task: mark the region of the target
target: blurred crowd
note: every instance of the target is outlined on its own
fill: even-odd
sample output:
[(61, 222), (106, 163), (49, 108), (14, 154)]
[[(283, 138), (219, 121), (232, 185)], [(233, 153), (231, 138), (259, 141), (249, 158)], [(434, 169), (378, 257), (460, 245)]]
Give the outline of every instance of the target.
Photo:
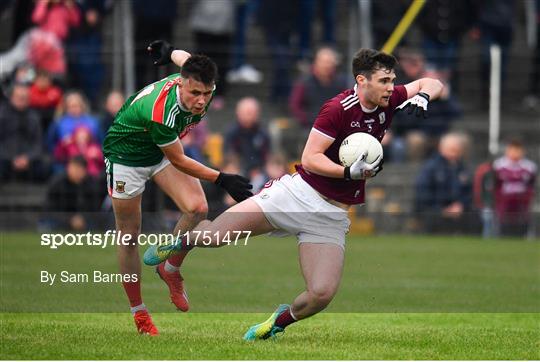
[[(207, 54), (217, 63), (220, 75), (212, 105), (213, 112), (234, 108), (234, 115), (221, 134), (211, 133), (206, 120), (182, 138), (187, 156), (232, 173), (242, 172), (251, 179), (257, 192), (268, 180), (286, 174), (300, 155), (302, 147), (321, 105), (326, 100), (355, 84), (338, 49), (336, 17), (338, 2), (330, 0), (290, 0), (286, 2), (265, 0), (200, 0), (190, 2), (189, 13), (184, 14), (193, 45), (188, 51)], [(75, 217), (49, 223), (79, 230), (89, 227), (77, 211), (98, 211), (111, 206), (107, 203), (101, 142), (127, 96), (120, 91), (107, 89), (110, 70), (104, 63), (103, 21), (112, 15), (115, 2), (111, 0), (7, 0), (0, 5), (0, 12), (11, 11), (13, 15), (12, 47), (0, 52), (3, 97), (0, 102), (0, 179), (2, 183), (23, 181), (49, 184), (46, 210), (75, 213)], [(446, 85), (443, 98), (430, 104), (428, 122), (399, 112), (383, 142), (386, 163), (423, 163), (416, 185), (414, 208), (418, 214), (434, 213), (441, 216), (423, 219), (424, 228), (432, 230), (475, 222), (466, 216), (470, 210), (477, 210), (486, 236), (507, 232), (524, 234), (528, 228), (537, 166), (525, 158), (526, 146), (518, 139), (509, 139), (504, 155), (471, 171), (465, 160), (467, 136), (451, 132), (452, 122), (461, 118), (464, 112), (459, 100), (459, 84), (458, 59), (464, 36), (477, 41), (481, 54), (481, 99), (487, 100), (489, 89), (489, 45), (498, 44), (502, 51), (502, 80), (506, 81), (506, 68), (517, 15), (515, 2), (503, 0), (428, 0), (416, 22), (423, 38), (418, 47), (404, 42), (396, 53), (400, 64), (398, 83), (402, 84), (423, 77), (440, 78)], [(163, 70), (152, 66), (146, 52), (146, 44), (155, 39), (173, 40), (180, 10), (178, 0), (133, 0), (136, 82), (137, 90), (163, 76)], [(397, 0), (390, 8), (384, 1), (372, 1), (372, 23), (375, 48), (382, 46), (409, 5), (410, 0)], [(254, 26), (260, 30), (268, 52), (267, 68), (263, 71), (248, 63), (247, 43)], [(540, 37), (538, 33), (526, 103), (532, 108), (540, 105)], [(232, 85), (263, 83), (269, 86), (268, 99), (258, 99), (245, 92), (246, 97), (231, 100), (229, 94)], [(204, 185), (211, 211), (215, 215), (232, 204), (233, 200), (211, 185)], [(262, 107), (267, 104), (285, 111), (282, 118), (263, 119)], [(537, 33), (540, 17), (540, 0), (536, 0)], [(176, 208), (167, 202), (164, 207)]]

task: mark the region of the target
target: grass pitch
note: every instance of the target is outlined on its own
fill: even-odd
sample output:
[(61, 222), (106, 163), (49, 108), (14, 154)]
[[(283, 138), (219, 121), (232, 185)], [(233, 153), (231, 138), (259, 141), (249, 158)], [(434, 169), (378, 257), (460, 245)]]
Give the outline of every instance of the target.
[(3, 314), (1, 342), (3, 359), (260, 359), (498, 359), (540, 359), (538, 315), (528, 314), (362, 314), (325, 313), (289, 327), (284, 335), (276, 340), (252, 342), (245, 342), (240, 338), (249, 325), (267, 317), (262, 314), (188, 313), (184, 315), (165, 313), (154, 314), (154, 319), (160, 330), (161, 336), (155, 338), (135, 335), (131, 317), (127, 314), (99, 313), (87, 314)]
[(246, 246), (228, 247), (217, 250), (197, 250), (186, 261), (183, 271), (190, 294), (192, 310), (185, 314), (173, 311), (164, 285), (148, 267), (143, 270), (143, 296), (161, 333), (160, 338), (137, 336), (120, 284), (57, 284), (50, 286), (40, 283), (40, 271), (59, 272), (63, 270), (81, 273), (97, 270), (112, 272), (117, 270), (114, 250), (91, 247), (69, 247), (51, 250), (39, 245), (39, 234), (0, 234), (0, 306), (0, 358), (5, 359), (540, 359), (540, 243), (511, 240), (484, 241), (475, 238), (425, 237), (352, 237), (348, 239), (344, 277), (340, 290), (327, 312), (293, 325), (277, 340), (250, 343), (242, 341), (242, 336), (249, 326), (265, 319), (279, 303), (288, 302), (304, 287), (297, 260), (296, 243), (291, 239), (255, 238)]

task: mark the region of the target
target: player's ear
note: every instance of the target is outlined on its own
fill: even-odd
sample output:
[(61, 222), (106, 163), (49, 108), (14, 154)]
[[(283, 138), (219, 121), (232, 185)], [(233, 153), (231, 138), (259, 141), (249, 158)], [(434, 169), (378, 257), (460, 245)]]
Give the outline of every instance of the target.
[(362, 74), (358, 74), (356, 77), (356, 82), (361, 86), (365, 86), (367, 82), (367, 78), (363, 75)]

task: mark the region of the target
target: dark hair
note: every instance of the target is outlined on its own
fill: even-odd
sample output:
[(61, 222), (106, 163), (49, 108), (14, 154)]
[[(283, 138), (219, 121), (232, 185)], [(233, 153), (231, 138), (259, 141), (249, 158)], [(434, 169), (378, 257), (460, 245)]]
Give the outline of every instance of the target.
[(76, 164), (86, 169), (87, 165), (87, 161), (86, 160), (83, 156), (79, 155), (71, 157), (68, 161), (68, 163), (71, 163)]
[(355, 55), (352, 62), (352, 70), (355, 79), (357, 75), (361, 74), (365, 76), (369, 79), (374, 72), (378, 70), (386, 70), (389, 72), (395, 68), (397, 61), (394, 56), (386, 53), (371, 49), (361, 48)]
[(216, 65), (209, 57), (200, 54), (196, 54), (191, 56), (186, 60), (181, 69), (181, 74), (184, 79), (191, 78), (204, 84), (209, 85), (216, 82), (218, 74)]
[(8, 97), (11, 97), (13, 94), (16, 88), (24, 88), (28, 90), (30, 89), (30, 85), (26, 83), (22, 82), (11, 82), (5, 89), (5, 91)]
[(507, 146), (511, 147), (520, 148), (524, 148), (524, 144), (521, 138), (517, 137), (512, 137), (514, 138), (510, 138), (507, 143)]

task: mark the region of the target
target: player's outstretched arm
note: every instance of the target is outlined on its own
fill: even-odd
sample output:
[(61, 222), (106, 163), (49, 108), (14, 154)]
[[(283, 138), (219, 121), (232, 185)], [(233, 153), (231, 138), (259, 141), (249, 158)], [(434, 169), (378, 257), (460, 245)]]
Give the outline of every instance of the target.
[(148, 45), (147, 49), (153, 59), (155, 65), (165, 65), (174, 62), (177, 66), (182, 67), (184, 63), (191, 55), (191, 54), (183, 50), (175, 49), (172, 45), (167, 42), (163, 40), (155, 40)]
[(419, 94), (419, 93), (423, 93), (429, 96), (429, 100), (434, 100), (440, 97), (441, 94), (444, 87), (443, 83), (440, 80), (432, 78), (422, 78), (404, 85), (407, 91), (407, 98), (409, 99)]
[(176, 49), (172, 52), (171, 56), (172, 62), (176, 64), (178, 67), (182, 67), (185, 62), (191, 55), (191, 54), (183, 50)]
[(242, 176), (224, 173), (208, 167), (185, 155), (181, 143), (177, 141), (167, 146), (161, 147), (161, 149), (172, 165), (182, 172), (199, 179), (212, 182), (226, 190), (236, 202), (240, 202), (253, 195), (251, 191), (252, 187), (248, 179)]
[(407, 92), (407, 100), (397, 107), (395, 111), (407, 111), (408, 114), (414, 114), (418, 117), (420, 116), (427, 117), (428, 104), (432, 100), (439, 98), (444, 87), (440, 80), (431, 78), (423, 78), (409, 83), (404, 86)]

